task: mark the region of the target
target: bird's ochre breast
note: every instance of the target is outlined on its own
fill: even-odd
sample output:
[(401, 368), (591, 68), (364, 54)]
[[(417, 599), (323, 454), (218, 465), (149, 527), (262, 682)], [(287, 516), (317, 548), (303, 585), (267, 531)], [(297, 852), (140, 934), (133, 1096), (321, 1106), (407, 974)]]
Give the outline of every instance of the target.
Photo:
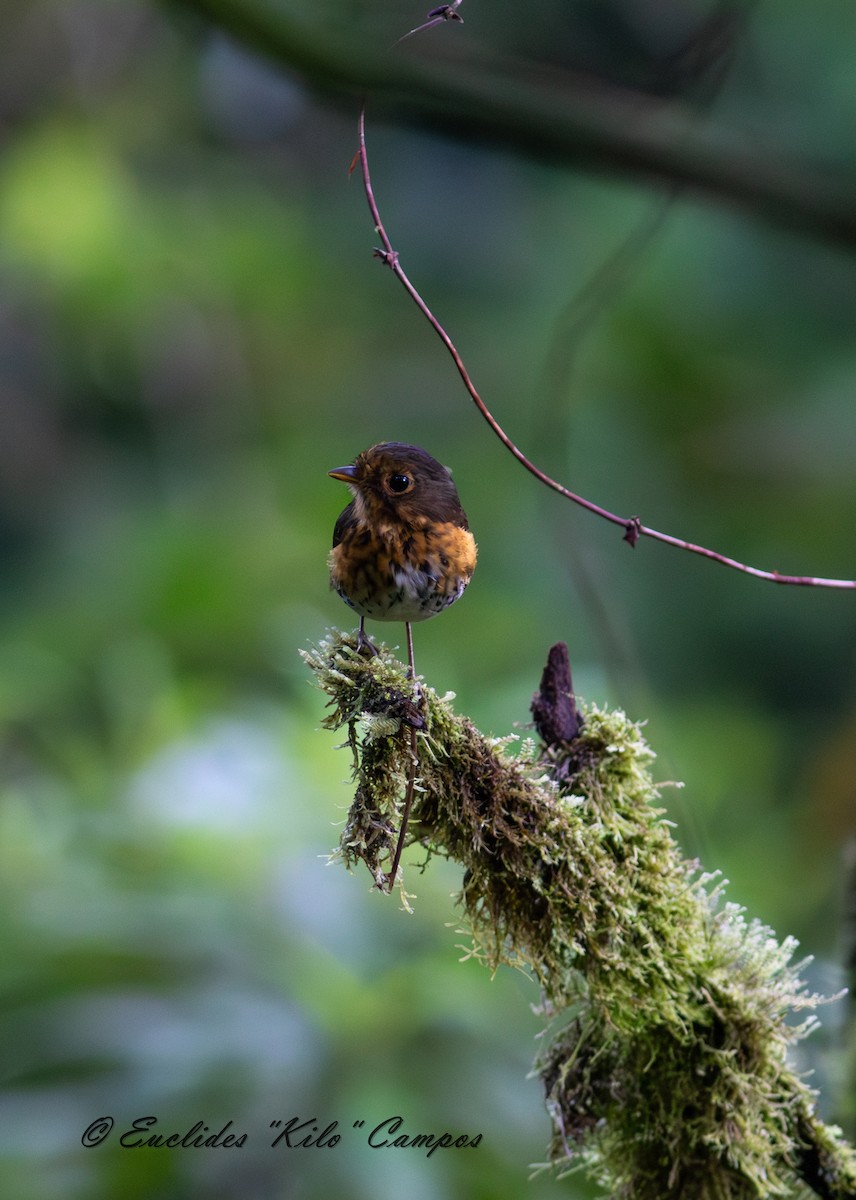
[(329, 559), (331, 584), (344, 600), (362, 616), (370, 619), (413, 622), (428, 619), (456, 601), (467, 587), (475, 568), (477, 553), (475, 541), (470, 531), (453, 522), (426, 522), (418, 526), (374, 527), (355, 520), (341, 531), (341, 539), (332, 551)]

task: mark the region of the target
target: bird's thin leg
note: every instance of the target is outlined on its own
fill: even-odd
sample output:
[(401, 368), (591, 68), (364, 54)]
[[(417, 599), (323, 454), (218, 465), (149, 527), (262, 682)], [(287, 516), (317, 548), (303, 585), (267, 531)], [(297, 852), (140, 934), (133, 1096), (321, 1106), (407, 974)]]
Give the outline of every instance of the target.
[(410, 622), (405, 622), (408, 654), (408, 677), (413, 683), (413, 687), (414, 699), (417, 706), (421, 706), (423, 697), (421, 686), (416, 678), (414, 652), (413, 648), (412, 627)]
[(359, 630), (357, 636), (357, 652), (362, 654), (364, 653), (370, 656), (378, 656), (378, 651), (365, 632), (365, 617), (361, 617), (360, 620)]
[(405, 623), (407, 641), (408, 655), (408, 675), (411, 680), (415, 679), (415, 666), (412, 633), (412, 627), (410, 622)]

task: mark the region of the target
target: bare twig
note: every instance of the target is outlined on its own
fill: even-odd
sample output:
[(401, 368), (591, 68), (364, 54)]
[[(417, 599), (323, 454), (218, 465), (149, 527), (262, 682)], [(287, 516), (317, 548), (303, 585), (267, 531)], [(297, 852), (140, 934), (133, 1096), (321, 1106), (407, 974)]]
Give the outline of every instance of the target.
[(393, 247), (382, 221), (372, 186), (365, 139), (365, 107), (363, 103), (359, 120), (359, 157), (365, 192), (375, 229), (383, 245), (375, 250), (375, 255), (390, 268), (446, 347), (471, 398), (494, 433), (516, 459), (541, 483), (576, 504), (623, 529), (625, 541), (634, 547), (640, 537), (647, 537), (692, 553), (756, 578), (787, 585), (856, 590), (856, 580), (826, 578), (803, 575), (793, 575), (757, 568), (705, 547), (646, 526), (638, 516), (623, 517), (575, 493), (548, 475), (528, 459), (507, 434), (490, 411), (477, 390), (456, 347), (441, 323), (432, 312), (401, 266), (398, 252)]

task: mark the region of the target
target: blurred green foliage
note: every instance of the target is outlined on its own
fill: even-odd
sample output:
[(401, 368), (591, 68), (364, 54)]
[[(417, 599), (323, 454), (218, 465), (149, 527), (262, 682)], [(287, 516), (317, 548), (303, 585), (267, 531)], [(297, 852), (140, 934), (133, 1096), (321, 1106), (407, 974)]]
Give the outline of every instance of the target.
[[(629, 550), (614, 530), (537, 488), (486, 430), (428, 327), (370, 255), (374, 237), (357, 177), (348, 178), (357, 113), (314, 96), (304, 84), (184, 14), (141, 0), (35, 0), (0, 12), (0, 579), (2, 1114), (2, 1190), (23, 1200), (129, 1197), (468, 1197), (588, 1195), (579, 1180), (526, 1179), (550, 1132), (529, 1067), (537, 1025), (530, 982), (457, 962), (452, 866), (407, 867), (417, 911), (411, 916), (326, 862), (349, 800), (347, 754), (335, 750), (296, 651), (350, 614), (327, 589), (325, 554), (344, 492), (324, 473), (378, 439), (412, 440), (451, 465), (480, 545), (480, 568), (463, 603), (415, 633), (419, 669), (484, 727), (500, 733), (523, 721), (549, 644), (568, 640), (578, 692), (646, 719), (662, 777), (688, 784), (667, 796), (683, 847), (731, 879), (730, 896), (817, 956), (817, 986), (840, 985), (842, 846), (856, 831), (856, 624), (853, 594), (770, 587), (650, 543)], [(653, 190), (518, 161), (496, 150), (448, 138), (369, 122), (374, 184), (388, 228), (414, 279), (456, 340), (483, 395), (516, 442), (578, 493), (765, 568), (853, 577), (856, 266), (846, 253), (770, 231), (762, 224), (680, 195), (620, 276), (604, 285), (586, 328), (571, 315), (562, 388), (545, 371), (560, 311), (659, 202)], [(739, 125), (763, 155), (773, 146), (848, 162), (856, 98), (850, 6), (784, 1), (752, 10), (708, 118)], [(524, 49), (554, 58), (562, 37), (603, 75), (645, 86), (692, 13), (707, 5), (605, 3), (526, 6)], [(151, 1113), (165, 1134), (203, 1123), (250, 1133), (243, 1150), (119, 1150), (118, 1132)], [(484, 1133), (476, 1151), (370, 1151), (360, 1130), (398, 1112), (409, 1129)], [(422, 19), (421, 9), (325, 1), (312, 7), (319, 31), (348, 24), (390, 41)], [(841, 1002), (806, 1049), (832, 1112), (846, 1110)], [(464, 26), (430, 31), (474, 45), (516, 45), (520, 6), (469, 3)], [(270, 1150), (271, 1120), (339, 1120), (342, 1143), (334, 1149)], [(115, 1116), (116, 1131), (101, 1148), (81, 1147), (83, 1129), (102, 1114)]]

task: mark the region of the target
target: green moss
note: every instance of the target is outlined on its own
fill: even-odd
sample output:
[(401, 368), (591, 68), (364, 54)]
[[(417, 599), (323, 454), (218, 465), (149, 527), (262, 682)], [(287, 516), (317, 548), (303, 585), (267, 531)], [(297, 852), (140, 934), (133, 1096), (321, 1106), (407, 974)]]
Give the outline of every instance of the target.
[(795, 1023), (792, 1013), (816, 1006), (791, 962), (796, 945), (746, 917), (697, 866), (683, 858), (663, 817), (649, 769), (653, 756), (638, 727), (621, 712), (584, 707), (582, 732), (571, 742), (510, 756), (506, 740), (488, 739), (424, 685), (420, 705), (404, 669), (384, 647), (375, 659), (358, 656), (354, 637), (335, 633), (304, 657), (329, 699), (328, 728), (347, 727), (357, 790), (337, 853), (349, 868), (362, 860), (379, 883), (394, 846), (410, 762), (410, 730), (417, 729), (418, 777), (408, 836), (432, 853), (454, 858), (465, 868), (459, 900), (475, 953), (491, 970), (506, 962), (527, 969), (541, 986), (547, 1029), (538, 1068), (554, 1130), (549, 1161), (565, 1169), (587, 1168), (615, 1200), (741, 1200), (804, 1195), (806, 1183), (819, 1195), (841, 1198), (856, 1195), (856, 1157), (835, 1128), (822, 1125), (815, 1113), (813, 1092), (788, 1064), (788, 1049), (813, 1028), (814, 1018)]

